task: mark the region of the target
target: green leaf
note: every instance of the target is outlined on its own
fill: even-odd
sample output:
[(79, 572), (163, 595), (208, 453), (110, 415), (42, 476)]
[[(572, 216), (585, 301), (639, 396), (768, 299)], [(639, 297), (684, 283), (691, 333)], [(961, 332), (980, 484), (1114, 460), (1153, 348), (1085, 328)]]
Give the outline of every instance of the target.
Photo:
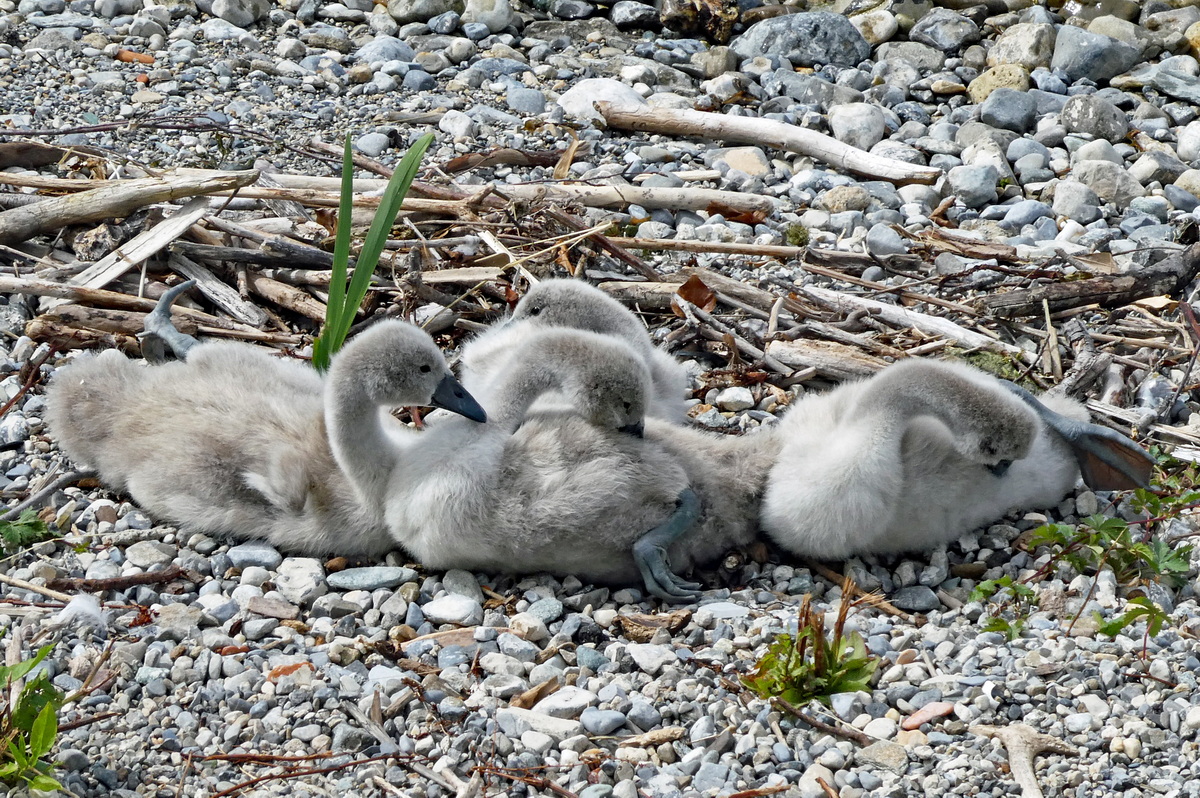
[(51, 533), (46, 523), (38, 518), (36, 510), (28, 509), (23, 511), (17, 520), (0, 522), (0, 537), (6, 549), (11, 550), (19, 549), (49, 537)]
[(56, 709), (51, 703), (47, 703), (40, 712), (33, 724), (30, 740), (30, 746), (32, 754), (35, 758), (39, 758), (49, 752), (53, 746), (57, 730), (57, 724)]
[(348, 137), (344, 149), (342, 183), (337, 232), (335, 238), (334, 273), (332, 277), (325, 324), (314, 346), (313, 365), (321, 371), (327, 370), (333, 354), (340, 349), (364, 300), (377, 264), (386, 244), (388, 235), (401, 208), (403, 200), (416, 176), (422, 157), (434, 139), (430, 132), (419, 139), (408, 151), (395, 170), (383, 194), (370, 229), (364, 239), (353, 274), (347, 283), (352, 211), (352, 156)]
[(23, 678), (48, 656), (55, 646), (51, 644), (41, 648), (32, 659), (22, 661), (12, 666), (0, 666), (0, 682), (6, 684)]
[(354, 168), (350, 134), (346, 135), (344, 146), (340, 194), (332, 272), (325, 324), (322, 333), (314, 343), (313, 364), (321, 372), (327, 371), (335, 348), (330, 344), (336, 334), (331, 332), (342, 328), (345, 311), (346, 287), (352, 236), (353, 198), (353, 174)]
[(17, 764), (14, 762), (8, 762), (0, 765), (0, 780), (5, 780), (10, 778), (16, 774), (17, 770)]
[(34, 679), (27, 682), (19, 697), (12, 714), (12, 726), (31, 733), (35, 723), (45, 708), (50, 707), (52, 712), (56, 712), (62, 702), (62, 695), (53, 685), (43, 671)]
[(44, 791), (62, 790), (62, 784), (52, 777), (44, 774), (38, 774), (29, 780), (28, 784), (33, 789)]

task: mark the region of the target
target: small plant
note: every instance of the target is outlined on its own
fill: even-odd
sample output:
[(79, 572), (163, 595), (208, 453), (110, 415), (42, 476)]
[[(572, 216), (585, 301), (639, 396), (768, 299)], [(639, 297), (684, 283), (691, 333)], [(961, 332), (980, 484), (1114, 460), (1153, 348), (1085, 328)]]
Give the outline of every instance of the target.
[(971, 601), (991, 601), (996, 607), (996, 612), (985, 617), (981, 627), (985, 631), (1003, 633), (1009, 641), (1016, 639), (1024, 629), (1027, 616), (1032, 609), (1036, 595), (1032, 589), (1023, 583), (1014, 581), (1011, 576), (1007, 575), (995, 580), (987, 580), (979, 583), (971, 593), (969, 597)]
[(785, 232), (785, 240), (788, 245), (796, 247), (803, 247), (808, 245), (809, 241), (809, 232), (808, 228), (801, 224), (797, 223), (788, 226)]
[(844, 626), (850, 609), (862, 603), (849, 600), (850, 591), (844, 588), (838, 614), (834, 624), (832, 639), (827, 639), (824, 628), (824, 613), (812, 609), (809, 597), (805, 597), (799, 609), (798, 627), (795, 636), (783, 632), (771, 643), (752, 674), (743, 678), (743, 684), (763, 699), (778, 698), (796, 707), (815, 699), (827, 703), (834, 694), (868, 689), (877, 663), (866, 651), (862, 637), (856, 632), (844, 633)]
[(0, 781), (11, 785), (24, 784), (33, 789), (46, 791), (60, 789), (62, 785), (51, 775), (53, 765), (43, 760), (53, 748), (57, 732), (57, 713), (63, 701), (62, 695), (51, 683), (45, 672), (41, 671), (13, 696), (13, 683), (23, 679), (48, 656), (53, 646), (42, 647), (33, 657), (9, 666), (0, 666), (0, 684), (4, 691), (0, 704)]
[(1114, 637), (1141, 619), (1147, 623), (1143, 638), (1142, 658), (1146, 659), (1148, 655), (1149, 638), (1158, 635), (1169, 616), (1160, 606), (1143, 596), (1139, 596), (1130, 599), (1128, 603), (1129, 607), (1124, 613), (1105, 622), (1100, 614), (1096, 612), (1097, 632)]
[(325, 322), (313, 350), (313, 365), (321, 372), (328, 370), (332, 356), (343, 344), (366, 295), (373, 274), (403, 200), (416, 175), (421, 159), (433, 140), (431, 132), (420, 138), (407, 152), (394, 172), (380, 200), (380, 204), (357, 258), (353, 276), (347, 281), (352, 233), (353, 195), (353, 159), (349, 135), (345, 140), (339, 207), (335, 240), (333, 266)]
[(1189, 544), (1173, 547), (1161, 539), (1135, 529), (1125, 520), (1099, 515), (1083, 518), (1078, 527), (1064, 524), (1049, 524), (1035, 530), (1030, 539), (1030, 546), (1049, 546), (1054, 559), (1067, 564), (1080, 574), (1094, 574), (1106, 567), (1112, 570), (1119, 583), (1128, 584), (1143, 581), (1155, 581), (1174, 587), (1181, 585), (1190, 570), (1190, 558), (1193, 546)]
[(28, 509), (21, 513), (20, 517), (15, 521), (0, 521), (0, 540), (3, 544), (3, 548), (9, 551), (15, 551), (53, 536), (46, 522), (42, 520), (34, 510)]

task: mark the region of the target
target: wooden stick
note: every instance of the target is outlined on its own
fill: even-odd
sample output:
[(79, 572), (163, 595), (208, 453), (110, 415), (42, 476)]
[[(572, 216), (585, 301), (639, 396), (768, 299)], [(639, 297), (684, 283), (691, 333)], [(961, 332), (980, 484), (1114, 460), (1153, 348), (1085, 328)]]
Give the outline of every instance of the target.
[(912, 327), (930, 335), (952, 339), (967, 348), (979, 348), (1006, 353), (1025, 362), (1032, 362), (1033, 355), (1016, 346), (993, 339), (943, 318), (932, 316), (905, 308), (865, 298), (813, 286), (797, 288), (797, 293), (806, 294), (830, 304), (840, 304), (848, 308), (864, 308), (877, 318), (893, 326), (903, 328)]
[(680, 136), (695, 136), (710, 139), (740, 141), (789, 151), (817, 158), (836, 168), (866, 177), (897, 183), (932, 183), (942, 176), (942, 171), (872, 154), (815, 131), (759, 117), (744, 117), (698, 111), (623, 105), (607, 102), (598, 102), (594, 104), (611, 127)]
[(235, 290), (219, 279), (208, 269), (180, 254), (172, 254), (168, 261), (171, 268), (185, 277), (196, 281), (198, 289), (216, 305), (238, 320), (255, 327), (262, 327), (268, 322), (268, 316), (261, 308), (243, 299)]
[[(715, 204), (746, 212), (772, 213), (776, 207), (776, 201), (769, 197), (722, 190), (686, 187), (678, 188), (650, 188), (630, 185), (604, 186), (550, 183), (538, 184), (498, 185), (493, 189), (504, 198), (526, 202), (544, 202), (551, 205), (577, 203), (592, 207), (623, 207), (629, 204), (638, 204), (647, 209), (704, 210)], [(294, 190), (311, 193), (286, 197), (303, 201), (302, 196), (307, 196), (315, 200), (304, 204), (320, 204), (336, 208), (340, 179), (282, 174), (272, 176), (282, 185)], [(465, 187), (452, 184), (442, 190), (453, 189), (451, 193), (463, 197), (453, 200), (433, 200), (406, 197), (404, 210), (437, 212), (436, 207), (458, 210), (471, 203), (473, 195), (468, 193)], [(378, 191), (386, 186), (386, 180), (367, 178), (354, 180), (354, 191)], [(259, 188), (250, 188), (238, 193), (244, 197), (284, 197)], [(376, 207), (379, 201), (377, 197), (361, 204), (368, 207)], [(182, 170), (189, 173), (208, 174), (207, 170)], [(434, 184), (422, 184), (426, 188), (435, 188)], [(440, 202), (444, 205), (420, 205)], [(485, 201), (484, 206), (494, 205)]]
[(71, 284), (91, 288), (101, 288), (160, 251), (177, 238), (182, 235), (210, 211), (207, 197), (195, 197), (169, 217), (155, 226), (140, 233), (79, 274), (67, 281)]
[(254, 273), (248, 273), (247, 284), (251, 291), (281, 306), (318, 322), (325, 322), (326, 306), (301, 289)]
[(121, 590), (140, 585), (159, 584), (187, 577), (187, 572), (179, 566), (172, 566), (165, 569), (115, 577), (90, 579), (84, 578), (57, 578), (50, 581), (47, 585), (54, 589), (89, 592), (102, 592), (112, 590)]
[(34, 592), (53, 599), (66, 602), (70, 602), (73, 597), (71, 595), (47, 588), (36, 585), (27, 581), (12, 577), (0, 572), (0, 583), (4, 583), (17, 588)]
[[(187, 175), (122, 181), (76, 181), (84, 184), (82, 193), (57, 197), (38, 203), (0, 212), (0, 242), (21, 241), (69, 225), (127, 216), (136, 209), (152, 204), (235, 189), (248, 185), (258, 178), (258, 173), (251, 170), (239, 172), (221, 172), (200, 177)], [(11, 173), (0, 173), (0, 184), (22, 185), (19, 178)]]

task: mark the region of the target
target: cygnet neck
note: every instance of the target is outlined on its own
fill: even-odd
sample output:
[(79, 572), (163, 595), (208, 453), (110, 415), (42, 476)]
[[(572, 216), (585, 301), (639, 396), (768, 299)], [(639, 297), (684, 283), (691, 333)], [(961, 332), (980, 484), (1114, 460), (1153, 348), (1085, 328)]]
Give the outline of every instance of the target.
[(364, 505), (374, 512), (383, 513), (389, 479), (397, 464), (400, 453), (400, 437), (414, 433), (395, 424), (385, 426), (383, 415), (385, 407), (367, 393), (364, 377), (351, 367), (339, 368), (336, 359), (327, 379), (325, 412), (331, 448), (338, 464), (350, 480)]

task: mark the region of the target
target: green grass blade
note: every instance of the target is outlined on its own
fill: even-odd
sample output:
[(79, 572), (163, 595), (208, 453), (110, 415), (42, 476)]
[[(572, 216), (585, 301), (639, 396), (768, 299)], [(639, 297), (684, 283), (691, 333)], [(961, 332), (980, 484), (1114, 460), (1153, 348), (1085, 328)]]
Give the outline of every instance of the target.
[(57, 730), (57, 724), (56, 709), (51, 703), (47, 703), (37, 717), (33, 724), (30, 737), (30, 747), (34, 758), (39, 758), (49, 752), (53, 746)]
[(321, 333), (314, 345), (313, 364), (320, 371), (326, 371), (330, 365), (331, 356), (345, 337), (345, 331), (338, 337), (337, 331), (344, 327), (348, 332), (349, 325), (345, 323), (347, 312), (346, 294), (352, 233), (353, 195), (353, 159), (350, 134), (345, 138), (339, 204), (332, 271), (325, 323)]
[[(435, 138), (429, 133), (420, 138), (408, 151), (397, 167), (385, 190), (371, 227), (365, 239), (357, 261), (357, 266), (347, 291), (346, 304), (350, 320), (364, 300), (372, 275), (384, 248), (389, 233), (406, 195), (418, 171), (422, 157)], [(339, 347), (346, 336), (344, 332), (338, 343)], [(348, 334), (349, 323), (345, 327)]]

